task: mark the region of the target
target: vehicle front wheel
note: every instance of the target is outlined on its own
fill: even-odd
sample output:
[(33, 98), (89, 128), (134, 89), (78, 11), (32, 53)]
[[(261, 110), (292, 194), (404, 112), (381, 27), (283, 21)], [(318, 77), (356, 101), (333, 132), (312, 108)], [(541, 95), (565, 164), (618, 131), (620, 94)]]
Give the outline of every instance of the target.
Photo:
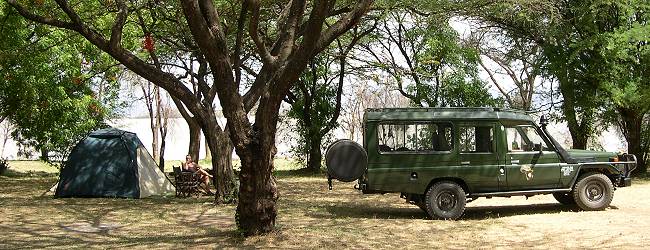
[(581, 209), (590, 211), (597, 210), (602, 210), (609, 206), (613, 198), (614, 188), (610, 179), (602, 173), (589, 173), (580, 177), (574, 187), (573, 196), (576, 203)]
[(426, 211), (432, 218), (445, 219), (445, 220), (449, 219), (454, 220), (459, 218), (464, 213), (466, 202), (466, 198), (464, 190), (457, 183), (449, 181), (443, 181), (434, 184), (427, 191), (425, 200), (426, 206)]
[(553, 197), (560, 203), (564, 205), (575, 205), (576, 203), (574, 198), (572, 194), (570, 193), (553, 193)]

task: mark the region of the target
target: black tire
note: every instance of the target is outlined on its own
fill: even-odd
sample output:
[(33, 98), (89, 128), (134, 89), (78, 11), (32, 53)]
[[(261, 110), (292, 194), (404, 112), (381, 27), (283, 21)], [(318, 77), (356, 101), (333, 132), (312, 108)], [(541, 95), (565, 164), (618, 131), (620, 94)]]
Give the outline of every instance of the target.
[(571, 193), (553, 193), (553, 197), (560, 203), (564, 205), (576, 205), (575, 199)]
[(581, 176), (575, 185), (573, 192), (573, 196), (576, 203), (581, 209), (589, 211), (602, 210), (609, 206), (613, 199), (614, 189), (612, 182), (608, 177), (600, 173), (588, 173)]
[(436, 219), (455, 220), (462, 216), (465, 209), (466, 202), (466, 198), (464, 190), (457, 183), (449, 181), (444, 181), (433, 184), (428, 190), (425, 197), (426, 211), (430, 217)]

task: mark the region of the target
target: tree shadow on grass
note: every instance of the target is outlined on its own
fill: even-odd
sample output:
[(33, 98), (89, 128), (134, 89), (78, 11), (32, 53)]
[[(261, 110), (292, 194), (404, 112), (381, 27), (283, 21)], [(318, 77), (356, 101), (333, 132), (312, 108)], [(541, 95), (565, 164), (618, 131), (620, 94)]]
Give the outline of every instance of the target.
[[(370, 206), (359, 204), (340, 203), (333, 205), (325, 205), (324, 208), (333, 218), (342, 218), (349, 217), (353, 218), (380, 219), (424, 219), (428, 218), (427, 214), (417, 206), (409, 207), (377, 206)], [(581, 210), (574, 206), (569, 206), (556, 203), (549, 203), (545, 204), (517, 205), (491, 206), (467, 207), (460, 220), (481, 220), (485, 219), (523, 215), (544, 214), (555, 214), (563, 212), (577, 212)], [(329, 217), (323, 213), (311, 213), (310, 215), (316, 217), (324, 218)], [(618, 209), (613, 206), (609, 209)]]
[(16, 171), (12, 169), (7, 169), (1, 176), (3, 176), (7, 178), (34, 178), (32, 177), (47, 178), (45, 177), (53, 178), (58, 176), (58, 173), (54, 173), (42, 171), (31, 171), (24, 172)]
[(315, 172), (309, 169), (303, 168), (299, 169), (291, 170), (277, 170), (273, 171), (273, 175), (276, 177), (284, 178), (295, 177), (314, 177), (323, 178), (326, 180), (327, 176), (325, 172), (321, 170), (317, 172)]
[(544, 203), (542, 204), (537, 204), (493, 206), (484, 206), (470, 207), (466, 208), (465, 212), (461, 219), (466, 220), (480, 220), (492, 218), (507, 217), (522, 215), (547, 214), (555, 214), (563, 212), (576, 212), (581, 211), (575, 206), (570, 206), (557, 203)]
[[(84, 203), (93, 201), (107, 204), (77, 204), (82, 199), (70, 200), (65, 199), (71, 203), (65, 202), (55, 205), (49, 204), (49, 208), (54, 208), (53, 214), (66, 215), (62, 218), (45, 220), (17, 211), (11, 214), (11, 220), (0, 224), (0, 230), (15, 236), (0, 241), (0, 249), (33, 248), (44, 248), (64, 246), (78, 248), (120, 248), (150, 246), (154, 248), (177, 248), (184, 246), (201, 246), (208, 247), (213, 246), (237, 247), (244, 240), (234, 228), (232, 217), (208, 211), (214, 206), (205, 206), (197, 212), (188, 213), (183, 211), (169, 210), (155, 214), (163, 218), (168, 217), (164, 225), (170, 225), (173, 229), (167, 229), (154, 225), (150, 229), (146, 228), (150, 221), (136, 219), (141, 215), (138, 211), (143, 210), (147, 211), (149, 206), (156, 206), (156, 204), (134, 204), (128, 200), (121, 200), (93, 199), (83, 200)], [(133, 213), (133, 218), (115, 217), (115, 214)], [(138, 232), (140, 228), (145, 228), (145, 232)], [(181, 230), (174, 233), (174, 229)]]
[(314, 217), (324, 218), (331, 217), (326, 215), (329, 214), (335, 218), (356, 218), (379, 219), (421, 219), (426, 218), (426, 214), (414, 205), (413, 208), (405, 207), (377, 206), (367, 206), (359, 204), (354, 204), (340, 203), (333, 205), (327, 205), (323, 206), (327, 213), (314, 213), (308, 214)]

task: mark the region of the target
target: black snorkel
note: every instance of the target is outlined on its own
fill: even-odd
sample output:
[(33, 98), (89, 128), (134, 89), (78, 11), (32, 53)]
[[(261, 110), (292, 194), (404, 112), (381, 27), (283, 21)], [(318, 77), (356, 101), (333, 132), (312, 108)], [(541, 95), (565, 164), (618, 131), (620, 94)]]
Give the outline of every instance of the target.
[(568, 153), (550, 134), (547, 130), (546, 127), (548, 124), (548, 120), (546, 116), (542, 115), (540, 119), (540, 124), (543, 134), (543, 135), (553, 146), (559, 154), (562, 159), (565, 163), (572, 164), (576, 164), (577, 162), (576, 160), (570, 157)]

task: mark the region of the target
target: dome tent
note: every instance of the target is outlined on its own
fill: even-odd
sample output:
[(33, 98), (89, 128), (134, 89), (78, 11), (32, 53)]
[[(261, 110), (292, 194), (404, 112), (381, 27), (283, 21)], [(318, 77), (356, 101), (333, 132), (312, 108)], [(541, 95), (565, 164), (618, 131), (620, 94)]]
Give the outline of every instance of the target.
[(95, 131), (90, 134), (73, 148), (61, 171), (58, 184), (55, 193), (55, 197), (108, 197), (141, 198), (153, 195), (158, 195), (174, 191), (173, 186), (162, 172), (158, 168), (155, 162), (135, 133), (128, 132), (113, 128), (108, 128)]

